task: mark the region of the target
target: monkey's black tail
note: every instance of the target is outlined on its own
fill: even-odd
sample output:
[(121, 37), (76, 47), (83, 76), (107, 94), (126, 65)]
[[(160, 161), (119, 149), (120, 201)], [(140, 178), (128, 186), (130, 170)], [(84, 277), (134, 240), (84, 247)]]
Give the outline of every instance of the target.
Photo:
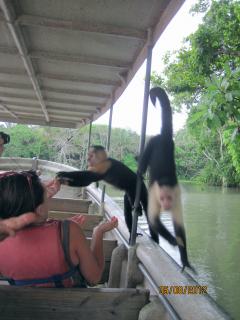
[(156, 98), (158, 98), (162, 108), (162, 125), (161, 134), (165, 135), (170, 138), (172, 138), (173, 133), (172, 124), (172, 110), (170, 104), (170, 102), (166, 93), (165, 90), (159, 87), (155, 87), (150, 90), (150, 96), (151, 100), (155, 107), (156, 102)]

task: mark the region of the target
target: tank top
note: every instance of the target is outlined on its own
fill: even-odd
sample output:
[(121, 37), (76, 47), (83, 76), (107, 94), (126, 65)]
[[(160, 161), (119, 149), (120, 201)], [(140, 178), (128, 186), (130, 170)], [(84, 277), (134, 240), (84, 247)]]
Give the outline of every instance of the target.
[(0, 243), (0, 273), (8, 280), (11, 285), (27, 286), (62, 287), (86, 287), (86, 283), (80, 272), (79, 267), (72, 264), (69, 251), (69, 220), (60, 221), (56, 220), (50, 220), (41, 225), (28, 227), (18, 232), (15, 237), (9, 237)]

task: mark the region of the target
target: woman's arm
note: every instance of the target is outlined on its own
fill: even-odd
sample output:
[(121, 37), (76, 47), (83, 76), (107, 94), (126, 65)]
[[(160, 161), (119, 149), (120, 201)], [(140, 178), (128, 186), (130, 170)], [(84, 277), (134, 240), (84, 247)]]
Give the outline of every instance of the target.
[(20, 230), (26, 226), (33, 223), (37, 220), (37, 215), (34, 213), (27, 213), (20, 215), (20, 216), (2, 220), (0, 220), (0, 241), (4, 240), (6, 237), (10, 236), (14, 236), (17, 231)]
[(80, 227), (75, 223), (71, 221), (70, 228), (70, 254), (72, 262), (75, 265), (79, 264), (80, 270), (85, 279), (91, 284), (96, 284), (100, 281), (104, 267), (103, 241), (104, 233), (111, 230), (117, 226), (118, 222), (117, 218), (113, 217), (110, 221), (105, 222), (94, 228), (91, 245), (90, 247)]

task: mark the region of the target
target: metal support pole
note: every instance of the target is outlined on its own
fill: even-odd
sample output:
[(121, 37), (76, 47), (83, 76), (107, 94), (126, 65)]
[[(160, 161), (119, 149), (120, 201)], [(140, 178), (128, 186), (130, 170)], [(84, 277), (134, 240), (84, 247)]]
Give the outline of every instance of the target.
[[(112, 103), (110, 109), (109, 119), (108, 130), (108, 134), (107, 138), (106, 147), (107, 152), (109, 151), (110, 147), (110, 140), (111, 136), (112, 122), (113, 108), (114, 100), (114, 96), (112, 99)], [(105, 196), (106, 185), (104, 183), (101, 196), (101, 209), (103, 213), (103, 207)]]
[[(141, 135), (140, 139), (139, 154), (140, 158), (142, 154), (144, 149), (145, 142), (146, 128), (147, 123), (148, 103), (149, 98), (150, 78), (151, 73), (152, 51), (152, 47), (153, 49), (151, 38), (152, 40), (151, 34), (152, 36), (151, 31), (149, 31), (148, 38), (147, 56), (146, 69), (145, 85), (144, 92), (143, 106), (142, 119)], [(133, 219), (131, 234), (130, 241), (130, 246), (134, 246), (136, 242), (137, 227), (138, 219), (138, 209), (140, 200), (141, 190), (142, 179), (139, 173), (137, 175), (137, 179), (136, 192), (134, 204)]]
[(110, 141), (111, 137), (112, 123), (113, 107), (114, 99), (112, 99), (112, 104), (110, 110), (109, 119), (108, 130), (108, 134), (106, 148), (108, 152), (110, 149)]
[[(90, 149), (91, 141), (92, 127), (92, 119), (89, 124), (89, 129), (88, 142), (87, 147), (86, 154), (87, 152), (88, 154), (89, 147)], [(87, 170), (87, 161), (86, 161), (85, 167)], [(85, 156), (85, 160), (87, 156), (87, 154)]]
[(92, 128), (92, 121), (91, 119), (89, 126), (89, 130), (88, 143), (87, 150), (89, 150), (91, 144), (91, 140)]

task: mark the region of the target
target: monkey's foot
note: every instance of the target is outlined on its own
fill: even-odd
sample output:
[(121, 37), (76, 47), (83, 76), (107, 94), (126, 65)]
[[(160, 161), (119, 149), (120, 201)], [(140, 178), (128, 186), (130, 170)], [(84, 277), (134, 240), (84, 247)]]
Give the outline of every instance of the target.
[(189, 263), (187, 264), (182, 266), (181, 272), (183, 272), (186, 266), (188, 268), (196, 275), (198, 274), (195, 269), (196, 268), (192, 267)]

